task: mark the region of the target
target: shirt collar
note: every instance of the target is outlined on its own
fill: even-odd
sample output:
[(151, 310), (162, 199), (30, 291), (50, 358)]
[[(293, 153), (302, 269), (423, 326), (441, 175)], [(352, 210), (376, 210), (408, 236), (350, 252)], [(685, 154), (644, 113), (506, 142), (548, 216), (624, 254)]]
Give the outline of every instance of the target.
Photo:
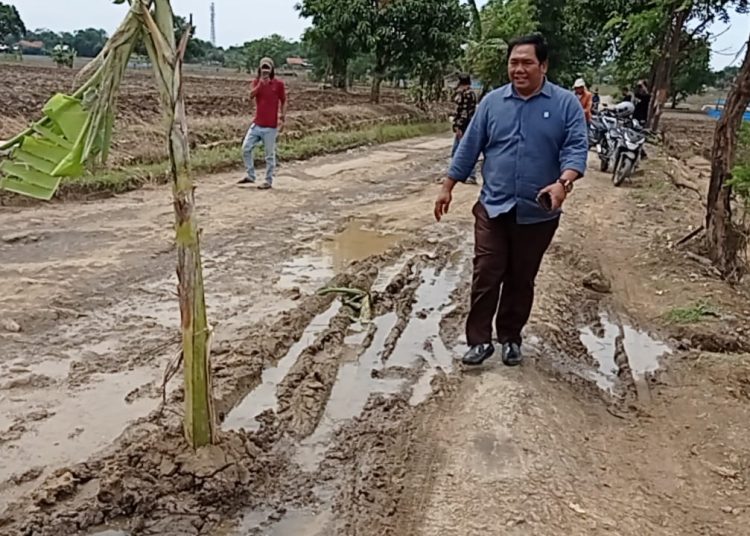
[[(552, 93), (552, 88), (550, 83), (545, 76), (543, 85), (540, 91), (535, 95), (530, 98), (532, 98), (541, 95), (551, 99)], [(521, 98), (517, 93), (511, 81), (505, 88), (503, 95), (504, 98)], [(530, 100), (529, 98), (524, 100)]]

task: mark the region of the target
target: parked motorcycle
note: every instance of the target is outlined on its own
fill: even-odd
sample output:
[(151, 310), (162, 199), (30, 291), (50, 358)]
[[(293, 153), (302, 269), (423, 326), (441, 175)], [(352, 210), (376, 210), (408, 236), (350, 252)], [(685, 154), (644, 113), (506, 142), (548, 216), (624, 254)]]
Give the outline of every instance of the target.
[(607, 135), (611, 130), (617, 127), (618, 120), (615, 114), (608, 110), (604, 110), (593, 117), (588, 129), (589, 141), (589, 147), (595, 149), (600, 159), (600, 170), (604, 172), (608, 171), (611, 151), (609, 139)]
[(632, 176), (637, 169), (642, 156), (648, 133), (640, 127), (637, 121), (630, 120), (626, 123), (620, 124), (614, 129), (608, 133), (610, 146), (612, 147), (609, 164), (613, 173), (612, 178), (614, 186), (620, 186), (627, 179)]

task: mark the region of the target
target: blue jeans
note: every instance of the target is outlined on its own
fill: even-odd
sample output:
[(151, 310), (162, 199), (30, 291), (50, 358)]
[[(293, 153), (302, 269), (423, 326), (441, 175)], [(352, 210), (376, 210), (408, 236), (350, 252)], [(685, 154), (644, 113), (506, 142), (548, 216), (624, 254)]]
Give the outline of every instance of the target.
[(276, 128), (260, 127), (253, 124), (248, 131), (243, 143), (243, 157), (247, 171), (247, 177), (253, 181), (256, 181), (256, 175), (253, 155), (253, 151), (258, 144), (263, 144), (265, 153), (266, 169), (266, 182), (272, 185), (276, 162), (276, 141), (278, 132)]
[[(460, 141), (457, 136), (454, 135), (454, 141), (451, 154), (451, 157), (455, 156), (455, 154), (460, 144)], [(469, 178), (472, 179), (476, 180), (477, 171), (478, 167), (478, 162), (477, 164), (473, 170)]]

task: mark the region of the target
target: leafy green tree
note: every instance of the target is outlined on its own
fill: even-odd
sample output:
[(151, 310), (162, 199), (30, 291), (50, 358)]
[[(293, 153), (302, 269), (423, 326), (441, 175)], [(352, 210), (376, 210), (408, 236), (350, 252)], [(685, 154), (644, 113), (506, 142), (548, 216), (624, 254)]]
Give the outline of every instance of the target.
[(231, 47), (227, 50), (226, 63), (227, 66), (254, 72), (258, 67), (260, 60), (264, 57), (268, 57), (272, 58), (277, 67), (285, 65), (287, 57), (297, 56), (301, 55), (302, 49), (300, 42), (288, 40), (278, 34), (274, 34), (270, 36), (248, 42), (241, 46)]
[(476, 2), (476, 0), (468, 0), (468, 2), (471, 18), (471, 38), (476, 42), (481, 41), (483, 34), (482, 20), (480, 11)]
[(738, 66), (728, 66), (723, 69), (715, 73), (714, 82), (717, 88), (722, 89), (727, 89), (736, 78), (740, 70)]
[(319, 68), (333, 79), (334, 87), (345, 88), (347, 83), (349, 62), (360, 53), (368, 49), (371, 26), (372, 0), (302, 0), (296, 7), (302, 17), (311, 19), (312, 27), (305, 33), (305, 39), (309, 45), (315, 49), (315, 56), (325, 59), (325, 64)]
[(13, 45), (25, 36), (26, 32), (26, 27), (23, 22), (19, 13), (15, 6), (0, 3), (0, 44)]
[[(471, 72), (481, 80), (486, 90), (494, 87), (498, 87), (508, 82), (506, 62), (508, 42), (517, 36), (530, 33), (538, 30), (537, 11), (531, 0), (492, 0), (481, 10), (481, 41), (470, 40), (467, 50), (467, 59)], [(479, 35), (475, 30), (474, 35)]]
[(457, 0), (395, 0), (409, 3), (405, 11), (411, 16), (410, 23), (404, 26), (408, 29), (404, 36), (404, 53), (397, 58), (398, 67), (409, 73), (421, 88), (420, 97), (430, 100), (438, 100), (444, 96), (444, 75), (459, 67), (463, 56), (463, 47), (468, 37), (470, 17), (469, 10)]
[[(617, 78), (628, 83), (644, 78), (648, 81), (652, 91), (651, 127), (657, 128), (662, 108), (675, 90), (674, 84), (682, 74), (678, 71), (692, 64), (683, 62), (684, 54), (709, 36), (712, 24), (718, 21), (728, 23), (730, 11), (748, 12), (748, 0), (575, 0), (568, 3), (564, 11), (566, 23), (562, 29), (572, 37), (576, 37), (584, 47), (573, 54), (573, 58), (585, 58), (589, 68), (597, 69), (609, 58), (613, 58)], [(568, 70), (581, 69), (571, 58)], [(568, 46), (567, 50), (576, 50)], [(568, 39), (569, 44), (575, 41)]]
[(76, 50), (78, 56), (91, 58), (97, 56), (102, 50), (108, 39), (107, 32), (101, 29), (89, 28), (88, 29), (78, 30), (72, 35), (72, 43), (68, 43)]
[(317, 75), (332, 76), (335, 87), (345, 87), (347, 79), (353, 78), (352, 63), (357, 59), (356, 71), (364, 72), (362, 61), (371, 56), (372, 62), (368, 70), (372, 78), (371, 100), (378, 102), (381, 82), (392, 77), (393, 73), (410, 73), (429, 98), (436, 98), (442, 93), (443, 77), (449, 70), (457, 65), (461, 57), (461, 47), (466, 38), (469, 13), (459, 0), (350, 0), (343, 2), (336, 0), (305, 0), (298, 6), (301, 16), (311, 19), (312, 27), (307, 30), (304, 39)]
[(314, 26), (306, 29), (302, 37), (301, 45), (301, 55), (307, 59), (311, 66), (311, 78), (318, 81), (327, 81), (331, 74), (331, 60), (324, 49), (321, 45), (322, 43)]
[[(716, 76), (710, 69), (711, 49), (710, 42), (705, 38), (690, 39), (682, 48), (680, 59), (675, 67), (672, 85), (671, 105), (673, 109), (689, 96), (704, 93), (706, 86), (714, 83)], [(689, 39), (687, 32), (684, 36)]]

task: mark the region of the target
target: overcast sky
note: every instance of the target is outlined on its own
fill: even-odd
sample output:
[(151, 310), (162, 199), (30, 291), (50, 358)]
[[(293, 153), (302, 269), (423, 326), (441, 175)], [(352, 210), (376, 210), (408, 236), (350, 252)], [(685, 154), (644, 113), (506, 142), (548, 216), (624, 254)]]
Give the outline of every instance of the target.
[[(217, 16), (217, 43), (225, 47), (274, 33), (290, 38), (299, 38), (307, 23), (299, 18), (294, 6), (298, 0), (215, 0)], [(122, 18), (126, 7), (115, 5), (109, 0), (2, 0), (17, 7), (28, 29), (47, 28), (57, 31), (70, 31), (86, 27), (104, 28), (110, 35)], [(729, 64), (748, 37), (750, 26), (750, 15), (738, 15), (734, 14), (730, 29), (717, 38), (713, 46), (715, 52), (712, 63), (715, 68), (721, 68)], [(173, 0), (174, 10), (181, 15), (193, 14), (199, 37), (206, 40), (210, 38), (209, 7), (211, 0)], [(718, 24), (713, 28), (715, 35), (727, 29), (726, 25)], [(478, 4), (484, 4), (487, 0), (480, 0)]]

